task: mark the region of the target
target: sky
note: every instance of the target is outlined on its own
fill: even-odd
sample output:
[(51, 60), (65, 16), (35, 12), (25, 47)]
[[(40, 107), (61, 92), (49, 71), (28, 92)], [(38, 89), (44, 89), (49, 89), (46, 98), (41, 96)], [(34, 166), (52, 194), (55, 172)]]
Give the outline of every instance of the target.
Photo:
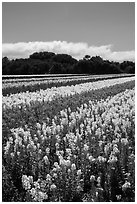
[(2, 2), (2, 55), (11, 58), (27, 58), (31, 53), (42, 51), (51, 51), (57, 53), (62, 53), (69, 54), (78, 59), (82, 58), (87, 54), (92, 57), (98, 55), (105, 59), (116, 61), (121, 61), (128, 60), (135, 61), (135, 2)]

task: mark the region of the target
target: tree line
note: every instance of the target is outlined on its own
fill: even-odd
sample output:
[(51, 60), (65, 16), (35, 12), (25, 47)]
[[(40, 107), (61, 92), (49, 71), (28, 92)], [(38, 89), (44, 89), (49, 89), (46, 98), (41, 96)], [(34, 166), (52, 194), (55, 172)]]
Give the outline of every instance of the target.
[(2, 57), (2, 74), (5, 75), (21, 75), (42, 74), (112, 74), (127, 73), (134, 74), (135, 72), (135, 63), (131, 61), (116, 62), (107, 60), (103, 60), (100, 56), (96, 56), (90, 57), (92, 56), (86, 55), (83, 59), (77, 60), (75, 59), (71, 56), (67, 54), (56, 54), (52, 52), (35, 52), (27, 58), (25, 59), (19, 58), (21, 59), (14, 59), (10, 60), (6, 57)]

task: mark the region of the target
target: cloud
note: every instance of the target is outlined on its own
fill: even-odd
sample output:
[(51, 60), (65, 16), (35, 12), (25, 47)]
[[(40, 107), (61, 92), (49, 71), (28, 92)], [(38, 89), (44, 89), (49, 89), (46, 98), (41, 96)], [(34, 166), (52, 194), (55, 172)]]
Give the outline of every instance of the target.
[(8, 43), (3, 43), (2, 48), (2, 57), (6, 56), (10, 59), (21, 58), (25, 58), (29, 57), (29, 55), (35, 52), (46, 51), (48, 51), (60, 54), (63, 53), (68, 54), (72, 56), (77, 59), (82, 59), (85, 55), (96, 56), (100, 56), (104, 59), (115, 61), (122, 61), (126, 60), (135, 61), (135, 52), (134, 50), (130, 51), (121, 51), (115, 52), (117, 51), (112, 51), (112, 45), (92, 46), (90, 46), (86, 43), (81, 42), (77, 43), (70, 42), (64, 41), (58, 41), (44, 42), (40, 42), (36, 41), (38, 42), (28, 42)]

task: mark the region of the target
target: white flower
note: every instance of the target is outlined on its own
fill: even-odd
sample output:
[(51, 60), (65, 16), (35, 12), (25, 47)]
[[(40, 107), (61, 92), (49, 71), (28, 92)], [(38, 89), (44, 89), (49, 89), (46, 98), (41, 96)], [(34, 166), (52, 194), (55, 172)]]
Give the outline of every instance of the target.
[(107, 159), (101, 156), (98, 156), (98, 160), (101, 164), (101, 162), (105, 162), (106, 160)]
[(15, 155), (14, 152), (11, 152), (10, 155), (12, 159), (13, 159)]
[(72, 154), (72, 150), (70, 148), (66, 148), (66, 152), (69, 156), (70, 155)]
[(49, 160), (47, 156), (45, 155), (43, 158), (44, 161), (47, 166), (49, 164)]
[(88, 151), (89, 147), (87, 144), (84, 144), (84, 151)]
[(78, 191), (76, 192), (80, 192), (83, 191), (82, 187), (79, 185), (78, 185), (76, 190)]
[(18, 152), (17, 150), (17, 156), (21, 155), (20, 154), (19, 150)]
[(71, 170), (73, 171), (76, 170), (76, 165), (73, 163), (71, 166)]
[(93, 175), (90, 176), (90, 181), (93, 182), (95, 181), (95, 176)]
[(82, 172), (80, 168), (78, 171), (77, 169), (77, 175), (80, 176), (81, 176)]
[(53, 184), (50, 186), (50, 190), (53, 191), (58, 187), (54, 184)]
[(35, 188), (31, 188), (30, 191), (31, 195), (34, 197), (36, 193), (36, 189)]
[(70, 160), (66, 160), (65, 163), (68, 168), (71, 164), (71, 161)]
[(70, 174), (71, 172), (70, 168), (69, 170), (68, 168), (67, 173)]
[(46, 153), (49, 154), (50, 152), (50, 148), (48, 146), (46, 149)]
[(119, 152), (119, 151), (117, 147), (113, 147), (113, 152), (114, 154), (118, 154)]
[(37, 143), (37, 147), (39, 148), (40, 147), (40, 143)]
[(36, 123), (36, 125), (37, 129), (41, 130), (41, 124), (40, 123)]
[(40, 189), (40, 185), (39, 185), (38, 181), (36, 181), (32, 184), (34, 184), (35, 189)]
[(97, 179), (98, 185), (100, 185), (101, 181), (101, 177), (99, 176)]
[(57, 167), (60, 165), (56, 162), (54, 162), (54, 166)]
[(61, 157), (60, 158), (59, 164), (63, 166), (67, 165), (66, 164), (66, 161)]
[(33, 176), (28, 176), (29, 181), (32, 185), (33, 183)]
[(55, 145), (56, 149), (59, 149), (60, 147), (59, 143), (56, 142)]
[(58, 177), (57, 173), (54, 173), (53, 176), (54, 178), (58, 178)]
[(25, 190), (29, 190), (31, 187), (29, 177), (28, 179), (27, 175), (23, 175), (22, 178), (22, 184)]
[(50, 174), (47, 174), (46, 177), (47, 179), (51, 179), (51, 178)]
[(113, 164), (113, 163), (117, 162), (118, 158), (117, 160), (117, 157), (112, 154), (113, 155), (110, 155), (108, 162), (109, 163)]
[(128, 142), (127, 138), (121, 138), (121, 142), (123, 145), (127, 145), (128, 143)]
[(94, 162), (95, 160), (95, 159), (91, 154), (88, 158), (90, 162)]
[(125, 184), (122, 185), (122, 190), (124, 191), (129, 188), (131, 187), (131, 186), (130, 182), (126, 181)]
[(48, 198), (47, 194), (43, 192), (39, 191), (38, 190), (37, 197), (35, 197), (35, 200), (39, 202), (42, 202), (43, 200)]

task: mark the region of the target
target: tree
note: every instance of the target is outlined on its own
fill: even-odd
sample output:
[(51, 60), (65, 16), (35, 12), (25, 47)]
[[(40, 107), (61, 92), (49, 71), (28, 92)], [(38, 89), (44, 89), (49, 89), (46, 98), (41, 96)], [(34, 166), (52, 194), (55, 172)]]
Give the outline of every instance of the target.
[(76, 59), (72, 58), (73, 57), (67, 54), (56, 54), (58, 55), (53, 55), (55, 56), (51, 59), (55, 62), (60, 63), (73, 64), (74, 64), (78, 61)]
[(34, 59), (47, 60), (51, 59), (55, 54), (56, 53), (50, 52), (38, 52), (40, 53), (36, 52), (29, 56), (31, 58), (29, 59)]
[(126, 67), (125, 70), (126, 73), (134, 74), (135, 72), (135, 66), (132, 66), (130, 65)]
[(89, 60), (91, 58), (90, 55), (84, 55), (86, 56), (82, 59), (86, 60)]
[(49, 73), (52, 74), (57, 74), (64, 73), (65, 70), (64, 69), (62, 65), (63, 64), (58, 63), (54, 63), (52, 67), (49, 69)]
[(78, 61), (71, 56), (67, 54), (57, 54), (50, 52), (35, 52), (26, 59), (20, 59), (10, 60), (6, 57), (3, 57), (2, 62), (2, 74), (4, 75), (27, 74), (35, 74), (56, 73), (64, 73), (89, 74), (103, 74), (124, 73), (135, 73), (135, 63), (131, 61), (125, 61), (121, 63), (112, 61), (104, 60), (99, 56), (93, 56), (92, 58), (88, 55), (87, 55), (82, 59)]

